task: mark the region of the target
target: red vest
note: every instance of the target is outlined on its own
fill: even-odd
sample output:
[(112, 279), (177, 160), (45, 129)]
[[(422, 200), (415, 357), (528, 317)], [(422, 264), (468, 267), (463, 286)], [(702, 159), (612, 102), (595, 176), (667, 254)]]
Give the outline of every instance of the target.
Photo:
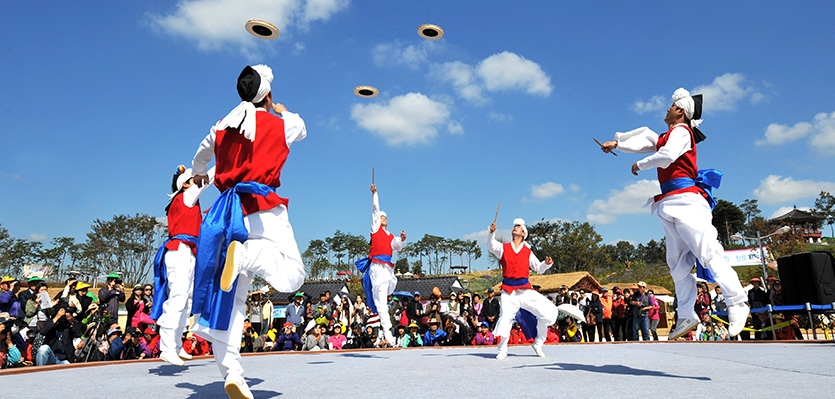
[[(518, 253), (514, 251), (512, 243), (504, 243), (502, 256), (500, 260), (503, 278), (508, 279), (527, 279), (530, 275), (530, 261), (531, 251), (529, 247), (523, 243), (522, 247)], [(532, 289), (531, 283), (521, 286), (512, 286), (502, 285), (502, 289), (509, 293), (519, 289)]]
[[(657, 172), (659, 184), (677, 178), (686, 177), (695, 180), (698, 174), (696, 146), (692, 130), (687, 126), (683, 124), (679, 124), (674, 126), (666, 133), (659, 137), (656, 146), (656, 150), (660, 150), (667, 142), (670, 134), (672, 130), (680, 126), (685, 128), (689, 132), (691, 141), (691, 149), (682, 155), (666, 168), (657, 168)], [(699, 187), (695, 186), (685, 188), (671, 191), (670, 193), (656, 195), (654, 199), (656, 202), (665, 197), (671, 195), (689, 192), (698, 193), (704, 196), (705, 195)]]
[[(374, 256), (381, 255), (386, 255), (391, 256), (393, 252), (391, 245), (392, 240), (394, 239), (394, 235), (387, 232), (381, 225), (377, 231), (371, 234), (370, 252), (369, 256), (372, 262), (385, 263), (373, 258)], [(394, 266), (390, 263), (386, 263), (392, 267)]]
[[(280, 187), (280, 174), (289, 152), (284, 129), (284, 120), (266, 111), (256, 111), (256, 118), (257, 131), (255, 141), (251, 141), (246, 138), (235, 129), (216, 131), (215, 149), (216, 165), (215, 185), (222, 192), (240, 182), (253, 181), (272, 187)], [(241, 194), (241, 200), (245, 215), (264, 210), (269, 210), (281, 204), (287, 206), (288, 200), (272, 192), (266, 196), (261, 196), (249, 194)]]
[[(193, 206), (189, 207), (184, 204), (183, 195), (181, 192), (173, 200), (168, 212), (168, 220), (169, 238), (180, 234), (184, 234), (198, 237), (202, 220), (202, 216), (199, 201)], [(168, 250), (177, 250), (180, 242), (184, 243), (192, 248), (192, 251), (196, 251), (196, 244), (180, 240), (174, 240), (165, 245)]]

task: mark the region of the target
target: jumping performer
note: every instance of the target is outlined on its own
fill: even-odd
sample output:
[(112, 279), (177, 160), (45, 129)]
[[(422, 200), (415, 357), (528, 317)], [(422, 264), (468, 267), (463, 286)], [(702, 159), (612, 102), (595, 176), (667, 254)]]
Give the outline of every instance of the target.
[(668, 109), (664, 122), (668, 125), (668, 131), (660, 136), (645, 126), (627, 133), (615, 133), (615, 140), (604, 143), (601, 150), (608, 153), (614, 149), (635, 153), (654, 153), (634, 163), (630, 171), (636, 176), (638, 171), (656, 168), (662, 193), (653, 198), (652, 212), (658, 214), (665, 232), (667, 260), (676, 288), (678, 321), (674, 330), (670, 332), (669, 339), (677, 339), (696, 327), (700, 323), (693, 307), (697, 298), (696, 279), (691, 273), (692, 266), (697, 263), (697, 273), (714, 280), (724, 291), (729, 313), (729, 334), (735, 336), (741, 332), (749, 312), (746, 295), (735, 271), (724, 258), (724, 249), (717, 239), (717, 230), (712, 224), (712, 210), (715, 203), (712, 194), (713, 187), (718, 189), (722, 173), (714, 170), (697, 170), (697, 144), (706, 138), (697, 127), (701, 124), (702, 95), (691, 96), (687, 90), (680, 88), (672, 96), (673, 105)]
[(394, 342), (394, 337), (391, 330), (392, 325), (388, 312), (387, 298), (394, 292), (397, 281), (394, 271), (394, 265), (391, 261), (392, 252), (401, 250), (406, 239), (406, 232), (401, 230), (399, 238), (387, 231), (387, 214), (380, 210), (376, 185), (372, 184), (370, 189), (372, 193), (372, 221), (370, 253), (368, 257), (356, 262), (357, 269), (364, 273), (363, 284), (368, 304), (373, 314), (381, 314), (380, 321), (384, 339), (390, 344)]
[[(166, 208), (168, 223), (169, 238), (160, 248), (154, 260), (154, 290), (153, 307), (150, 316), (159, 327), (161, 359), (171, 364), (180, 366), (184, 365), (183, 359), (191, 359), (191, 355), (182, 350), (182, 335), (190, 313), (191, 306), (197, 239), (202, 221), (202, 214), (198, 198), (208, 186), (199, 187), (193, 183), (193, 171), (180, 165), (173, 177), (171, 198)], [(208, 172), (210, 181), (214, 178), (214, 168)]]
[[(212, 342), (215, 359), (225, 380), (225, 389), (230, 398), (253, 398), (242, 375), (240, 346), (245, 317), (247, 295), (253, 275), (258, 274), (279, 292), (296, 292), (303, 283), (306, 274), (288, 217), (287, 199), (279, 197), (276, 192), (280, 184), (281, 170), (287, 158), (290, 145), (305, 138), (307, 134), (304, 122), (297, 114), (289, 112), (282, 104), (274, 104), (270, 85), (273, 79), (273, 72), (267, 65), (246, 66), (237, 79), (237, 89), (242, 102), (213, 127), (201, 144), (193, 160), (194, 182), (201, 187), (208, 183), (207, 166), (214, 155), (216, 162), (215, 185), (222, 193), (210, 209), (201, 225), (196, 262), (192, 311), (195, 315), (194, 333)], [(282, 118), (269, 113), (270, 108)]]
[(523, 309), (529, 312), (536, 317), (536, 337), (532, 346), (538, 357), (545, 357), (542, 347), (547, 337), (547, 328), (556, 322), (559, 312), (555, 305), (545, 297), (533, 289), (529, 281), (530, 269), (542, 273), (553, 265), (552, 257), (546, 257), (544, 261), (540, 261), (532, 252), (528, 243), (523, 240), (529, 235), (523, 219), (519, 218), (513, 220), (512, 240), (510, 243), (501, 243), (495, 239), (496, 222), (489, 226), (490, 233), (488, 246), (488, 250), (499, 259), (502, 267), (502, 294), (500, 298), (500, 316), (493, 334), (500, 338), (497, 360), (504, 360), (507, 356), (508, 341), (510, 337), (510, 332), (518, 312)]

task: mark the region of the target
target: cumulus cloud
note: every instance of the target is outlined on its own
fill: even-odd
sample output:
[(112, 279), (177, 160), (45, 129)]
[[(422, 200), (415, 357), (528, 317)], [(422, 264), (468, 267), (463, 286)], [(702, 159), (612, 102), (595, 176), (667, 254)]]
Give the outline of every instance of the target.
[(388, 145), (397, 146), (408, 146), (426, 144), (430, 143), (437, 137), (439, 128), (445, 127), (449, 133), (458, 134), (463, 132), (461, 125), (451, 120), (449, 107), (420, 93), (409, 93), (391, 99), (388, 103), (356, 104), (352, 107), (351, 118), (361, 127), (384, 139)]
[(500, 122), (509, 122), (513, 121), (513, 119), (512, 115), (510, 115), (495, 111), (490, 111), (488, 114), (488, 118), (495, 121)]
[(756, 140), (756, 144), (761, 146), (766, 145), (779, 145), (803, 139), (809, 137), (808, 144), (814, 152), (824, 155), (835, 155), (835, 112), (831, 113), (818, 113), (811, 122), (799, 122), (791, 126), (774, 123), (770, 124), (766, 129), (763, 139)]
[(28, 235), (28, 239), (32, 241), (38, 241), (42, 242), (46, 240), (47, 240), (48, 237), (44, 234), (40, 233), (32, 233)]
[(539, 201), (559, 195), (565, 192), (564, 187), (560, 184), (552, 182), (547, 182), (542, 184), (536, 185), (532, 185), (530, 189), (530, 194), (534, 201)]
[(384, 43), (376, 45), (372, 50), (372, 58), (377, 66), (381, 66), (403, 65), (411, 68), (416, 69), (426, 63), (431, 52), (439, 46), (435, 42), (423, 40), (416, 45), (412, 44), (408, 45), (400, 41), (396, 41), (389, 43)]
[(575, 184), (574, 184), (573, 183), (569, 185), (569, 190), (574, 193), (580, 192), (581, 188), (579, 185)]
[(245, 21), (255, 18), (268, 21), (276, 26), (281, 32), (291, 27), (303, 28), (311, 22), (319, 20), (326, 21), (335, 13), (349, 6), (349, 0), (253, 0), (249, 1), (231, 0), (180, 0), (170, 14), (148, 14), (148, 21), (151, 27), (171, 36), (184, 38), (195, 42), (200, 50), (208, 51), (226, 48), (236, 48), (245, 53), (249, 52), (259, 41), (244, 30)]
[(594, 200), (589, 207), (586, 218), (590, 222), (603, 225), (615, 223), (617, 220), (617, 215), (634, 214), (642, 214), (651, 212), (649, 207), (644, 207), (648, 198), (660, 193), (660, 188), (657, 180), (646, 180), (646, 179), (626, 185), (623, 189), (614, 189), (610, 191), (607, 198)]
[[(707, 114), (719, 111), (728, 111), (736, 109), (738, 103), (747, 99), (750, 103), (758, 103), (767, 97), (753, 85), (748, 83), (744, 75), (737, 73), (726, 73), (717, 77), (709, 84), (697, 86), (688, 90), (694, 94), (703, 94), (703, 112)], [(668, 95), (656, 95), (647, 101), (639, 100), (635, 101), (630, 108), (635, 112), (640, 114), (665, 109), (671, 105), (672, 89)]]
[(813, 125), (807, 122), (801, 122), (791, 126), (774, 123), (768, 125), (765, 132), (765, 138), (761, 140), (756, 140), (756, 145), (774, 145), (783, 144), (799, 140), (810, 135), (814, 129)]
[(533, 95), (545, 97), (549, 96), (553, 89), (550, 78), (543, 70), (539, 64), (512, 52), (506, 51), (489, 56), (474, 66), (458, 61), (446, 63), (434, 66), (430, 74), (441, 81), (451, 83), (459, 96), (475, 104), (483, 104), (489, 100), (483, 92), (520, 91)]
[(835, 182), (830, 182), (807, 180), (795, 180), (791, 177), (784, 177), (776, 175), (770, 175), (762, 180), (758, 188), (754, 190), (754, 194), (760, 202), (765, 205), (773, 205), (782, 204), (791, 201), (808, 198), (815, 198), (819, 195), (821, 191), (826, 191), (831, 193), (835, 192)]

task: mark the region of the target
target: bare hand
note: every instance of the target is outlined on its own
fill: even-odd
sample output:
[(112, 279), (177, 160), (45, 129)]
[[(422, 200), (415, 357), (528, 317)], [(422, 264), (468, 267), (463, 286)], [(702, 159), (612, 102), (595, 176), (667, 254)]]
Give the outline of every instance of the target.
[(66, 313), (65, 309), (64, 308), (60, 308), (56, 313), (54, 320), (57, 320), (64, 316)]
[(377, 192), (376, 185), (374, 184), (372, 184), (370, 190), (372, 193), (376, 193)]
[(400, 237), (402, 239), (400, 240), (405, 242), (407, 236), (406, 235), (405, 231), (403, 230), (401, 230)]
[(631, 170), (633, 175), (638, 175), (638, 171), (640, 170), (638, 167), (637, 162), (632, 165)]
[(553, 265), (553, 261), (551, 257), (549, 256), (548, 255), (545, 259), (545, 264), (551, 266), (549, 265)]
[(613, 150), (617, 148), (618, 142), (616, 141), (609, 141), (604, 143), (601, 147), (601, 150), (606, 153), (610, 153)]
[(272, 106), (273, 111), (277, 114), (281, 114), (283, 112), (287, 111), (286, 107), (283, 105), (279, 103), (272, 104)]
[(197, 186), (201, 188), (209, 182), (209, 179), (207, 175), (197, 175), (193, 176), (193, 181)]

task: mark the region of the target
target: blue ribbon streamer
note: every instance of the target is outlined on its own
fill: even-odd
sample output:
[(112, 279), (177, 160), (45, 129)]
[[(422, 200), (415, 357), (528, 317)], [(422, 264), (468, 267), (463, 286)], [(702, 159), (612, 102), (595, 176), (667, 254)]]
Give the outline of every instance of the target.
[(516, 315), (515, 319), (519, 324), (523, 332), (528, 339), (537, 337), (537, 320), (535, 315), (528, 311), (524, 309), (520, 308)]
[(387, 263), (391, 263), (391, 255), (377, 255), (371, 258), (367, 257), (355, 262), (357, 269), (362, 273), (364, 273), (362, 281), (363, 288), (366, 296), (366, 305), (370, 307), (372, 313), (378, 313), (374, 299), (372, 281), (371, 283), (370, 269), (371, 259), (375, 259)]
[[(163, 312), (163, 304), (168, 298), (168, 290), (167, 267), (165, 263), (164, 256), (167, 251), (166, 245), (171, 241), (178, 240), (189, 242), (195, 244), (197, 243), (197, 237), (184, 234), (180, 234), (172, 237), (165, 241), (159, 249), (154, 260), (154, 289), (153, 306), (150, 315), (151, 319), (157, 321)], [(132, 322), (129, 319), (128, 323)]]
[(268, 195), (273, 189), (261, 183), (251, 181), (239, 183), (223, 192), (211, 207), (203, 220), (197, 246), (192, 314), (200, 314), (199, 324), (218, 330), (227, 330), (230, 322), (238, 280), (236, 280), (230, 292), (225, 292), (220, 289), (220, 279), (228, 245), (233, 241), (245, 242), (248, 236), (248, 232), (244, 224), (244, 216), (239, 194), (244, 193), (263, 196)]

